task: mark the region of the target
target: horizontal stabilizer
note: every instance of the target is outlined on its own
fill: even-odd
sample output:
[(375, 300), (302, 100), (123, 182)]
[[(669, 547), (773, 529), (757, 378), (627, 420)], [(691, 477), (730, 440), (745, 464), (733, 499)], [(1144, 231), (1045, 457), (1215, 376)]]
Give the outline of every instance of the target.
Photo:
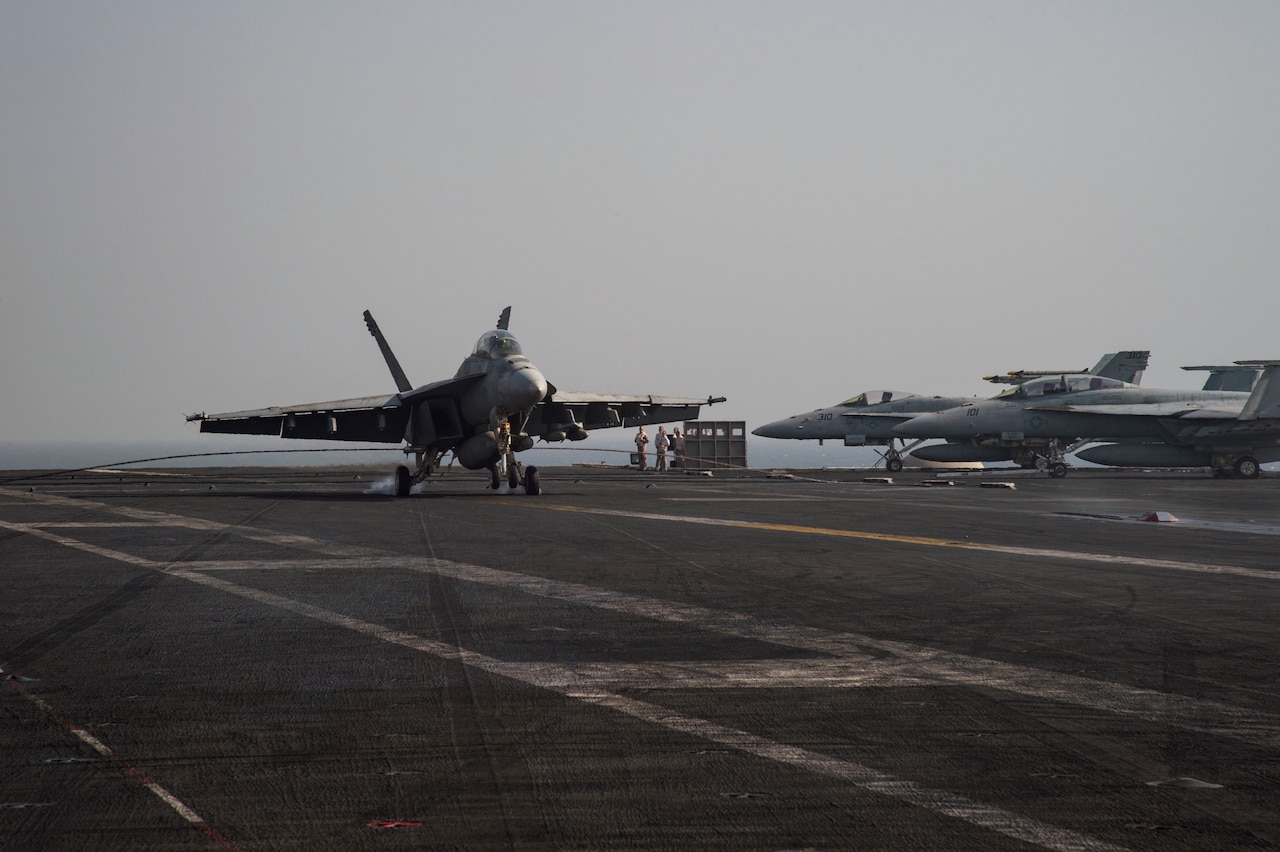
[(1206, 365), (1204, 366), (1185, 366), (1181, 369), (1189, 371), (1208, 371), (1209, 375), (1201, 388), (1206, 391), (1228, 391), (1250, 393), (1261, 369), (1255, 366), (1231, 365)]

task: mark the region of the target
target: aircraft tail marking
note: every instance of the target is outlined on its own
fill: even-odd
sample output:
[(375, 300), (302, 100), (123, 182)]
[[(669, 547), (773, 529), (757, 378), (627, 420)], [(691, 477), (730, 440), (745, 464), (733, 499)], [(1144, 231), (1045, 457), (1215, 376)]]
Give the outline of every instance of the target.
[(1150, 350), (1132, 350), (1106, 354), (1089, 372), (1092, 375), (1115, 379), (1132, 384), (1140, 384), (1142, 377), (1149, 362)]
[(398, 391), (405, 392), (412, 390), (412, 386), (370, 312), (366, 310), (363, 314), (364, 319), (370, 333), (376, 340), (388, 367), (397, 386)]

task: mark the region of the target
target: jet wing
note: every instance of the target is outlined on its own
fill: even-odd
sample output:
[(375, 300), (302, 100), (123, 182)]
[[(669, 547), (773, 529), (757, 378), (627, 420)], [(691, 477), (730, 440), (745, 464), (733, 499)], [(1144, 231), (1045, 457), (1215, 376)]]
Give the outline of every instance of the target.
[(689, 398), (673, 396), (608, 394), (589, 392), (556, 390), (536, 407), (527, 428), (528, 433), (536, 436), (577, 426), (589, 431), (594, 429), (674, 422), (698, 418), (701, 406), (725, 401), (724, 397)]
[(405, 407), (399, 395), (366, 397), (226, 413), (190, 415), (187, 420), (200, 422), (200, 432), (257, 435), (271, 435), (289, 438), (399, 443), (403, 439), (410, 409)]
[(437, 381), (393, 396), (374, 396), (219, 414), (199, 414), (188, 417), (188, 421), (199, 421), (201, 432), (278, 436), (285, 438), (397, 443), (404, 440), (412, 404), (425, 399), (455, 397), (484, 377), (478, 374)]

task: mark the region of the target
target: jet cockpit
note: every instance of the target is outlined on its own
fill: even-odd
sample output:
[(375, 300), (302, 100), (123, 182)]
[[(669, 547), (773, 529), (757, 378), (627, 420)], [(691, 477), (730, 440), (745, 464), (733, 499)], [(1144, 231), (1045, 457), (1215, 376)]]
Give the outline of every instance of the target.
[(917, 394), (891, 391), (881, 391), (877, 390), (862, 393), (839, 404), (840, 407), (864, 407), (917, 396)]
[(1094, 375), (1078, 374), (1052, 377), (1040, 377), (1016, 386), (997, 395), (994, 399), (1001, 400), (1025, 399), (1057, 394), (1075, 393), (1092, 390), (1108, 390), (1137, 387), (1137, 386), (1115, 379)]
[(523, 354), (520, 344), (506, 329), (495, 329), (487, 332), (478, 340), (472, 354), (495, 360)]

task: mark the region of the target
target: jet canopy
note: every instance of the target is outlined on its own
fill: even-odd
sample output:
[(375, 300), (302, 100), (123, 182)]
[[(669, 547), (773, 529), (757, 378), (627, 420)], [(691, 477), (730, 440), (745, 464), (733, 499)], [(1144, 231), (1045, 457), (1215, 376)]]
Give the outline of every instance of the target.
[(843, 407), (863, 407), (917, 396), (917, 394), (893, 391), (877, 391), (864, 392), (839, 404)]
[(994, 399), (1025, 399), (1057, 394), (1073, 393), (1092, 390), (1102, 390), (1126, 388), (1137, 386), (1115, 379), (1084, 374), (1049, 377), (1039, 377), (1016, 386), (997, 395)]
[(517, 340), (506, 329), (495, 329), (485, 333), (477, 342), (473, 351), (473, 355), (485, 357), (495, 360), (523, 354), (521, 347)]

